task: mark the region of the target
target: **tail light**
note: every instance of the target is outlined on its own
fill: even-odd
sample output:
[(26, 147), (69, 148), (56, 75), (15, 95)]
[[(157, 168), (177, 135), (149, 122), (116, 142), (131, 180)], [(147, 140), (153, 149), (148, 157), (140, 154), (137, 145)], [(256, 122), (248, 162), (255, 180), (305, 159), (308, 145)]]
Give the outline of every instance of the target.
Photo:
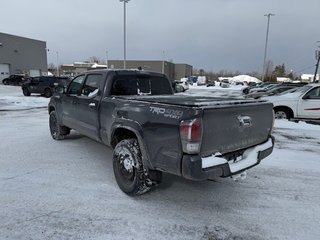
[(180, 126), (180, 134), (183, 152), (190, 154), (195, 154), (200, 152), (202, 136), (202, 130), (203, 132), (202, 126), (202, 122), (201, 118), (196, 119), (181, 121)]

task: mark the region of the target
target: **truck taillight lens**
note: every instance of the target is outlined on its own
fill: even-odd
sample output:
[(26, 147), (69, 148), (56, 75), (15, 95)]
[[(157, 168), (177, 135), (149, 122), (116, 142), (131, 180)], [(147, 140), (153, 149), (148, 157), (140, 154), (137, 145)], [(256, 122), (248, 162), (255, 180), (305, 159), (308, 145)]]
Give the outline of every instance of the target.
[(182, 144), (183, 152), (190, 154), (195, 154), (200, 152), (201, 143), (202, 137), (202, 130), (203, 132), (202, 125), (202, 120), (199, 118), (196, 119), (181, 121), (180, 126), (180, 135)]

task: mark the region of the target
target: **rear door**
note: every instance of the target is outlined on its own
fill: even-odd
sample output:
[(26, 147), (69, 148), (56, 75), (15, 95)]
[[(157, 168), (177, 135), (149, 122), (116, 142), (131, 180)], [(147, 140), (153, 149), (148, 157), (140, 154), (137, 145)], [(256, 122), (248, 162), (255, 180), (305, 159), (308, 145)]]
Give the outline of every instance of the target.
[(29, 85), (29, 89), (31, 93), (39, 93), (39, 87), (40, 81), (40, 77), (34, 77), (32, 78), (31, 79)]
[(309, 118), (320, 119), (320, 86), (319, 86), (312, 89), (308, 92), (299, 100), (298, 107), (298, 117), (301, 118)]
[(37, 92), (40, 93), (44, 93), (44, 92), (46, 88), (50, 88), (53, 83), (53, 77), (47, 77), (43, 76), (39, 78), (39, 85), (37, 87)]

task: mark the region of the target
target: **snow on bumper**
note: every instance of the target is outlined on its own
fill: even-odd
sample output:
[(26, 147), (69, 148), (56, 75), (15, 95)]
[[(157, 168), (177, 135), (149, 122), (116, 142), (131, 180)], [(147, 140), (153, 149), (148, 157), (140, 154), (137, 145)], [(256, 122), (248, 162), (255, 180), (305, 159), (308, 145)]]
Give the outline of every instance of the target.
[(248, 168), (258, 163), (259, 159), (258, 156), (259, 152), (262, 152), (274, 146), (271, 138), (266, 142), (264, 143), (248, 149), (244, 152), (242, 158), (239, 159), (235, 162), (231, 161), (227, 161), (227, 160), (221, 157), (210, 156), (206, 158), (202, 158), (202, 167), (203, 169), (224, 164), (228, 164), (230, 169), (230, 173), (235, 173)]
[(261, 160), (271, 154), (273, 150), (274, 142), (274, 138), (270, 137), (267, 141), (263, 143), (247, 149), (243, 152), (242, 156), (238, 157), (236, 161), (230, 161), (220, 156), (211, 156), (203, 158), (199, 156), (189, 156), (187, 155), (183, 157), (182, 168), (182, 174), (185, 178), (189, 179), (198, 180), (202, 180), (214, 178), (218, 176), (221, 177), (227, 177), (236, 174), (252, 167), (260, 163)]

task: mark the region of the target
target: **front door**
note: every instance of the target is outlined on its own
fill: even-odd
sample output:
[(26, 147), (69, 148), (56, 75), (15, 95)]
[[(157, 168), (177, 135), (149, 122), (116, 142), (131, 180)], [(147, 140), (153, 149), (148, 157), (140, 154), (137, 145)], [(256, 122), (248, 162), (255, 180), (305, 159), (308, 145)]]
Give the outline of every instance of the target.
[(84, 84), (85, 76), (86, 75), (80, 75), (73, 79), (68, 88), (66, 94), (65, 94), (61, 96), (62, 106), (62, 121), (63, 125), (70, 127), (70, 128), (78, 130), (79, 126), (79, 122), (75, 105), (77, 98), (81, 93), (82, 85)]
[(320, 87), (315, 87), (304, 95), (299, 101), (298, 106), (298, 117), (301, 118), (309, 118), (320, 119)]
[(77, 130), (83, 134), (87, 136), (96, 140), (99, 140), (99, 127), (100, 127), (98, 119), (99, 114), (98, 110), (101, 97), (102, 84), (103, 74), (87, 74), (85, 81), (81, 90), (81, 94), (77, 96), (74, 102), (74, 107), (76, 110), (78, 128)]

